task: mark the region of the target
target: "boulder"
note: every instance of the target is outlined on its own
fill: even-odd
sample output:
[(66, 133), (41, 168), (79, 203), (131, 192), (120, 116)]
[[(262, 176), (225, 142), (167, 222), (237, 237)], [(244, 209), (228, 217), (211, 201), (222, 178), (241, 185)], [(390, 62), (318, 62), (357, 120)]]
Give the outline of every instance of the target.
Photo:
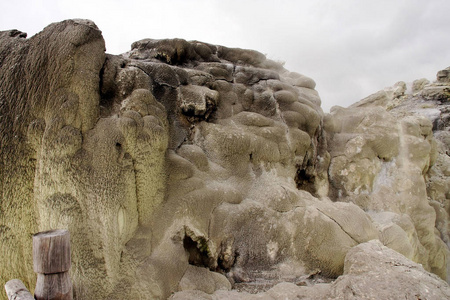
[(381, 298), (386, 299), (446, 299), (450, 297), (450, 289), (447, 283), (435, 275), (425, 271), (421, 265), (412, 262), (397, 252), (382, 245), (380, 241), (374, 240), (359, 245), (350, 250), (346, 257), (344, 270), (344, 274), (331, 285), (330, 291), (327, 295), (327, 299), (377, 299)]
[(335, 281), (331, 283), (319, 283), (309, 286), (285, 282), (276, 285), (265, 292), (253, 294), (245, 292), (219, 290), (210, 295), (206, 294), (196, 294), (182, 291), (174, 294), (170, 299), (191, 299), (190, 297), (197, 296), (201, 299), (266, 299), (270, 300), (303, 299), (382, 299), (446, 299), (450, 297), (450, 288), (447, 283), (434, 274), (425, 271), (422, 266), (409, 260), (397, 252), (385, 246), (378, 240), (372, 240), (354, 247), (348, 251), (345, 260), (344, 273)]

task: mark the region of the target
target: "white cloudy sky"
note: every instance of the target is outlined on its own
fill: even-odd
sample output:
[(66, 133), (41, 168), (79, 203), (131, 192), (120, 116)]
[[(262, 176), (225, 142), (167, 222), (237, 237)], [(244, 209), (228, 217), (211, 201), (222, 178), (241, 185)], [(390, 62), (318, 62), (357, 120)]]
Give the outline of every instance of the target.
[(271, 58), (285, 62), (285, 67), (313, 78), (322, 99), (322, 106), (326, 112), (333, 105), (347, 106), (376, 91), (402, 80), (408, 82), (424, 77), (433, 81), (437, 71), (450, 66), (450, 0), (444, 0), (296, 0), (258, 0), (174, 0), (170, 1), (160, 0), (107, 0), (103, 1), (89, 0), (61, 1), (53, 0), (0, 0), (0, 30), (17, 29), (27, 32), (29, 37), (50, 23), (70, 18), (85, 18), (93, 20), (103, 32), (108, 53), (117, 54), (128, 51), (132, 42), (145, 38), (183, 38), (189, 40), (196, 40), (233, 47), (256, 49)]

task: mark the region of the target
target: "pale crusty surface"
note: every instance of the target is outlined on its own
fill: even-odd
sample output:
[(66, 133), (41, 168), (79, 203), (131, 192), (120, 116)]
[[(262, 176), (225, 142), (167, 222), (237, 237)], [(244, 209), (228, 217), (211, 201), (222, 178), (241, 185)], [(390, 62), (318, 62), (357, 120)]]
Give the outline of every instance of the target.
[[(448, 140), (445, 117), (447, 73), (440, 71), (437, 83), (415, 82), (414, 95), (440, 108), (424, 116), (399, 107), (408, 101), (406, 85), (399, 84), (347, 109), (337, 108), (325, 115), (320, 107), (321, 101), (313, 80), (301, 74), (290, 72), (257, 51), (229, 48), (195, 41), (146, 39), (134, 43), (130, 51), (121, 55), (106, 55), (103, 37), (93, 22), (85, 20), (70, 20), (50, 25), (29, 40), (18, 30), (0, 32), (1, 192), (0, 226), (2, 282), (19, 277), (32, 291), (36, 277), (32, 270), (31, 233), (62, 228), (70, 230), (72, 246), (72, 275), (75, 299), (166, 299), (175, 292), (173, 299), (225, 299), (226, 295), (244, 299), (275, 299), (297, 295), (330, 295), (330, 281), (345, 274), (345, 256), (359, 244), (378, 239), (384, 244), (446, 280), (448, 271)], [(248, 294), (253, 285), (261, 294)], [(294, 284), (314, 285), (314, 290)], [(437, 114), (440, 122), (427, 118)]]

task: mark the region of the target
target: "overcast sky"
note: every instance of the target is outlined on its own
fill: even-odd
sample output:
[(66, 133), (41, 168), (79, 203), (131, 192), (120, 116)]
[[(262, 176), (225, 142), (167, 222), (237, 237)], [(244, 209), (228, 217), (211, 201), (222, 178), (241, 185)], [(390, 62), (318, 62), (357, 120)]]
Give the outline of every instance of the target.
[(196, 40), (233, 47), (254, 49), (266, 54), (269, 58), (284, 62), (287, 69), (306, 75), (314, 79), (322, 99), (322, 107), (327, 112), (332, 105), (347, 106), (385, 87), (390, 86), (401, 80), (408, 82), (424, 77), (433, 81), (437, 71), (450, 66), (450, 0), (330, 0), (284, 1), (214, 0), (154, 1), (110, 0), (106, 1), (86, 0), (65, 1), (47, 0), (0, 0), (0, 30), (17, 29), (28, 33), (29, 38), (50, 23), (70, 18), (84, 18), (93, 20), (103, 33), (108, 53), (117, 54), (128, 51), (132, 42), (145, 38), (182, 38), (188, 40)]

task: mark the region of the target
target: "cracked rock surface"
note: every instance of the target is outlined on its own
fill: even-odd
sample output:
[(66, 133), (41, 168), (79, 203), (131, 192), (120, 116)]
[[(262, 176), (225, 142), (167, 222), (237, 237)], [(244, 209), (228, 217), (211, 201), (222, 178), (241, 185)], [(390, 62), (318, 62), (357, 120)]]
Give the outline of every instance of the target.
[(221, 289), (209, 294), (200, 290), (187, 290), (176, 293), (169, 299), (193, 299), (218, 300), (222, 299), (279, 300), (309, 299), (314, 300), (337, 299), (425, 299), (433, 300), (450, 298), (450, 289), (447, 283), (434, 274), (426, 272), (421, 265), (413, 262), (397, 252), (382, 245), (381, 241), (374, 240), (357, 245), (348, 252), (345, 259), (344, 273), (334, 283), (317, 283), (313, 285), (301, 285), (287, 282), (279, 283), (265, 292), (253, 294), (245, 292), (229, 291)]
[[(133, 43), (130, 51), (121, 55), (106, 54), (102, 34), (93, 22), (86, 20), (68, 20), (52, 24), (31, 38), (16, 30), (0, 32), (0, 80), (1, 186), (0, 226), (2, 282), (19, 277), (32, 291), (35, 283), (31, 254), (31, 233), (65, 227), (71, 232), (72, 254), (72, 276), (75, 299), (292, 299), (300, 297), (315, 299), (343, 298), (350, 289), (355, 297), (378, 296), (365, 288), (371, 281), (357, 281), (369, 273), (376, 277), (390, 270), (392, 257), (418, 272), (401, 269), (397, 284), (387, 279), (379, 284), (386, 290), (417, 285), (411, 276), (428, 278), (423, 289), (413, 290), (422, 297), (449, 296), (447, 283), (449, 246), (448, 226), (448, 70), (441, 71), (436, 82), (417, 81), (412, 88), (400, 83), (376, 94), (347, 109), (337, 108), (324, 115), (314, 81), (306, 76), (290, 71), (256, 51), (218, 46), (196, 41), (146, 39)], [(372, 269), (371, 263), (359, 258), (358, 251), (375, 254), (388, 262)], [(424, 100), (431, 110), (424, 115), (416, 112), (408, 104)], [(352, 265), (364, 264), (364, 273), (354, 272)]]

